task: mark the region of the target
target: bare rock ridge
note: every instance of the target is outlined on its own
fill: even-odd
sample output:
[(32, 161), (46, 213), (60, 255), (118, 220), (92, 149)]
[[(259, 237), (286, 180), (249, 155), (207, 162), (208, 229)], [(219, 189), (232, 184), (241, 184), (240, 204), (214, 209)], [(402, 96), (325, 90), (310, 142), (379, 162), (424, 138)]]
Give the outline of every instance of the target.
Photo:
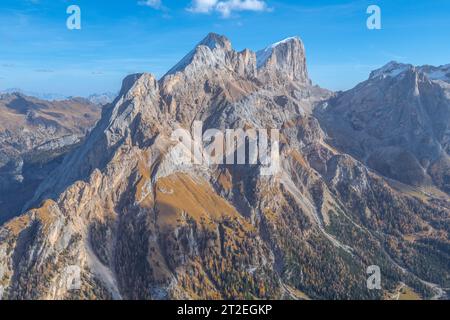
[[(119, 148), (138, 144), (143, 141), (138, 141), (139, 130), (147, 129), (149, 123), (158, 123), (156, 106), (159, 100), (158, 83), (152, 75), (145, 73), (128, 75), (123, 81), (119, 95), (113, 103), (104, 107), (101, 118), (82, 146), (67, 156), (60, 167), (41, 184), (37, 190), (33, 199), (25, 205), (25, 209), (33, 204), (49, 197), (54, 198), (72, 183), (83, 179), (91, 174), (94, 169), (104, 169)], [(147, 123), (142, 122), (144, 118), (152, 119)]]
[(422, 66), (414, 66), (410, 64), (399, 63), (395, 61), (391, 61), (380, 69), (376, 70), (371, 73), (370, 78), (371, 79), (379, 77), (388, 77), (386, 76), (394, 77), (400, 75), (408, 70), (414, 70), (421, 73), (425, 74), (429, 80), (439, 81), (450, 82), (450, 65), (445, 65), (436, 67), (428, 65)]
[[(131, 75), (124, 79), (119, 96), (102, 110), (102, 117), (81, 145), (67, 155), (57, 169), (41, 183), (26, 213), (0, 226), (0, 282), (6, 299), (387, 299), (401, 286), (407, 286), (424, 298), (446, 298), (444, 289), (449, 287), (448, 237), (450, 213), (449, 196), (440, 189), (425, 188), (415, 180), (438, 184), (439, 170), (422, 170), (423, 180), (417, 179), (418, 166), (424, 168), (423, 158), (429, 159), (429, 168), (441, 159), (448, 131), (442, 118), (448, 110), (445, 82), (431, 79), (416, 71), (405, 71), (402, 76), (375, 77), (347, 92), (336, 94), (312, 85), (307, 75), (303, 45), (298, 38), (287, 39), (256, 54), (248, 50), (236, 52), (224, 36), (210, 34), (160, 80), (147, 73)], [(193, 121), (203, 121), (204, 129), (257, 128), (279, 128), (281, 171), (271, 176), (261, 175), (261, 167), (252, 165), (181, 165), (177, 162), (176, 143), (170, 136), (173, 129), (182, 128), (192, 131)], [(366, 269), (371, 265), (379, 265), (383, 272), (383, 290), (368, 290)], [(81, 272), (81, 288), (72, 291), (66, 286), (68, 270), (74, 267)], [(388, 179), (382, 169), (386, 168), (383, 155), (399, 155), (389, 160), (399, 179)], [(406, 172), (399, 163), (404, 163), (410, 158)], [(403, 142), (408, 142), (408, 148), (398, 150)]]
[(249, 54), (248, 50), (238, 53), (233, 50), (231, 43), (226, 37), (212, 33), (204, 39), (187, 55), (166, 74), (166, 77), (175, 73), (184, 71), (189, 72), (194, 72), (199, 69), (204, 67), (222, 69), (230, 69), (242, 75), (256, 76), (255, 60), (254, 55)]

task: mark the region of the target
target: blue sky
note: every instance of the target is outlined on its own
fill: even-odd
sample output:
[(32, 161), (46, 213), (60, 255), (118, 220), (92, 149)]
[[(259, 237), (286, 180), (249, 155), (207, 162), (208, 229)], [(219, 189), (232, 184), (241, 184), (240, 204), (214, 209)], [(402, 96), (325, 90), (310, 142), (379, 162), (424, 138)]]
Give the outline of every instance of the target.
[[(292, 0), (265, 1), (261, 0), (113, 0), (0, 0), (0, 90), (15, 87), (30, 91), (84, 96), (93, 93), (118, 90), (122, 80), (127, 74), (146, 71), (160, 77), (209, 32), (213, 31), (228, 36), (237, 50), (248, 48), (256, 50), (290, 36), (299, 35), (306, 45), (309, 72), (314, 83), (333, 90), (349, 89), (359, 82), (366, 79), (370, 71), (392, 60), (420, 65), (425, 64), (439, 65), (450, 63), (450, 0), (412, 0), (356, 1), (316, 0), (312, 1)], [(368, 30), (366, 26), (366, 9), (371, 4), (379, 5), (382, 11), (382, 30)], [(74, 4), (81, 8), (82, 30), (70, 30), (66, 29), (67, 7)]]

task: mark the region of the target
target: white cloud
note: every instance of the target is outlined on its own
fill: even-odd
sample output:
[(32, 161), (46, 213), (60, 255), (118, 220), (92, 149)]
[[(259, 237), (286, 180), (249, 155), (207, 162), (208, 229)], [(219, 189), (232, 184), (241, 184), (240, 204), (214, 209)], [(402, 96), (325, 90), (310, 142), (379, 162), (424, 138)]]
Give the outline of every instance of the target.
[(141, 0), (143, 1), (138, 1), (138, 4), (143, 6), (147, 6), (158, 10), (162, 8), (162, 4), (161, 0), (144, 0), (146, 1)]
[(193, 0), (191, 7), (188, 8), (188, 11), (195, 13), (209, 13), (215, 11), (220, 13), (224, 17), (228, 17), (235, 11), (269, 11), (268, 7), (265, 1), (261, 0), (221, 0), (223, 1), (215, 0)]
[(196, 13), (208, 13), (210, 12), (216, 7), (218, 0), (193, 0), (192, 3), (191, 7), (188, 8), (188, 11)]

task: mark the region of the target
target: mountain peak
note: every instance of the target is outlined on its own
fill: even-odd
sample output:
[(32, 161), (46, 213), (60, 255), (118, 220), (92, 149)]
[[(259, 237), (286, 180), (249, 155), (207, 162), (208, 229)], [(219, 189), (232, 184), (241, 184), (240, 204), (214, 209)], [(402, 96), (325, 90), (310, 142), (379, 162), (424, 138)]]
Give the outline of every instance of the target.
[(310, 82), (307, 71), (304, 45), (298, 36), (294, 36), (275, 43), (256, 53), (257, 59), (257, 67), (261, 75), (266, 78), (281, 77), (287, 77), (293, 80), (303, 82), (301, 83), (310, 84)]
[(296, 36), (292, 36), (285, 39), (272, 44), (270, 47), (274, 48), (279, 46), (285, 44), (292, 42), (301, 42), (301, 41), (300, 37)]
[(409, 64), (400, 63), (396, 61), (391, 61), (382, 67), (371, 72), (369, 79), (392, 77), (396, 77), (401, 74), (402, 74), (406, 71), (415, 69), (413, 65)]
[(157, 86), (157, 82), (155, 77), (151, 74), (147, 73), (136, 73), (138, 74), (133, 74), (126, 76), (122, 82), (122, 87), (119, 96), (123, 96), (125, 95), (128, 97), (139, 96), (149, 92), (153, 92)]
[(179, 72), (188, 72), (192, 78), (193, 73), (204, 74), (205, 69), (220, 69), (223, 71), (232, 70), (243, 75), (247, 75), (256, 76), (256, 58), (254, 53), (252, 53), (248, 50), (244, 50), (241, 52), (236, 52), (232, 47), (230, 40), (225, 36), (214, 33), (209, 33), (204, 39), (197, 44), (193, 50), (192, 50), (177, 63), (173, 68), (168, 71), (162, 79), (162, 82), (169, 77)]
[(216, 33), (209, 33), (197, 46), (203, 45), (208, 47), (212, 50), (217, 48), (221, 48), (229, 50), (231, 50), (231, 44), (230, 40), (226, 37), (222, 35), (220, 35)]
[(219, 51), (219, 55), (225, 55), (226, 52), (232, 51), (232, 46), (230, 40), (225, 36), (214, 33), (209, 33), (204, 39), (197, 44), (193, 50), (192, 50), (176, 64), (173, 68), (169, 70), (163, 78), (167, 76), (171, 75), (183, 70), (188, 66), (194, 61), (196, 57), (204, 61), (211, 60)]
[(281, 46), (286, 45), (292, 43), (296, 44), (300, 44), (300, 46), (302, 46), (302, 42), (298, 36), (293, 36), (295, 37), (289, 37), (285, 39), (272, 44), (264, 49), (258, 51), (257, 54), (257, 64), (258, 68), (262, 67), (268, 60), (271, 56), (274, 50)]

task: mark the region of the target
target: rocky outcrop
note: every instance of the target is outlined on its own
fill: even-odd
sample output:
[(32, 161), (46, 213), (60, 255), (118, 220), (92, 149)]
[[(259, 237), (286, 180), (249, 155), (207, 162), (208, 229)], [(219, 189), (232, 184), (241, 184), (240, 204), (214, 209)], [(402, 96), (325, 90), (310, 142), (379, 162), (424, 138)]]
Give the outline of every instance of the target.
[(306, 61), (306, 56), (304, 46), (299, 37), (291, 37), (272, 45), (263, 50), (257, 52), (257, 57), (258, 77), (265, 81), (276, 82), (283, 84), (285, 84), (287, 79), (303, 85), (310, 85), (311, 81), (308, 76)]

